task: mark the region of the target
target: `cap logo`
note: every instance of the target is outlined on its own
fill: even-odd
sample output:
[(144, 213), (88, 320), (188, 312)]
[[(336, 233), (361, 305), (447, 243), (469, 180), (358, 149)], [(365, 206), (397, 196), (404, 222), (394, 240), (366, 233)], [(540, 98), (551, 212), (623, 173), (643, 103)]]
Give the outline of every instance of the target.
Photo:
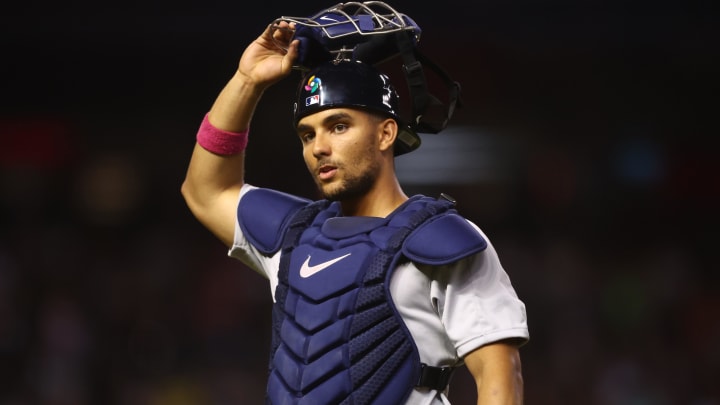
[(305, 101), (305, 107), (310, 106), (315, 104), (319, 104), (320, 100), (320, 96), (318, 95), (314, 95), (307, 97)]
[(304, 88), (306, 91), (310, 91), (312, 93), (316, 92), (320, 86), (321, 84), (321, 80), (314, 75), (309, 78), (307, 83)]

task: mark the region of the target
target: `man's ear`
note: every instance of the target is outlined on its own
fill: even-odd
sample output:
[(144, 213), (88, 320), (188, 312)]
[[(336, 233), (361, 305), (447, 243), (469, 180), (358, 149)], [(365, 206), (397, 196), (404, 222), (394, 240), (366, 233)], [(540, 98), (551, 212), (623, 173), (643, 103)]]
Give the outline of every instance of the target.
[(393, 146), (398, 134), (399, 128), (397, 123), (394, 119), (390, 118), (386, 118), (381, 122), (379, 126), (380, 130), (379, 135), (379, 146), (381, 151), (393, 150)]

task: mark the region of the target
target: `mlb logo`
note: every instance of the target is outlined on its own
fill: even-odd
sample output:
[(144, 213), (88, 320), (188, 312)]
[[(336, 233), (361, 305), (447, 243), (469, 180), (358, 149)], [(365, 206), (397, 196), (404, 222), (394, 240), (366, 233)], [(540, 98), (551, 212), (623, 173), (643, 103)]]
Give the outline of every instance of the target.
[(307, 97), (306, 100), (306, 106), (314, 105), (315, 104), (319, 104), (320, 100), (320, 96), (318, 95), (312, 95), (314, 96)]

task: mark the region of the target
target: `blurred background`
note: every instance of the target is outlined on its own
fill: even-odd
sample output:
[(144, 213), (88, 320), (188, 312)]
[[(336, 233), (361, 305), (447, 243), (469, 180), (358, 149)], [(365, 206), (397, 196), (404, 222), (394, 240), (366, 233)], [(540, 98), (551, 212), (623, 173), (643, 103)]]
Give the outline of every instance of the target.
[[(458, 208), (487, 232), (527, 309), (532, 341), (521, 349), (527, 404), (584, 404), (611, 405), (720, 404), (720, 334), (716, 228), (720, 194), (717, 153), (710, 138), (717, 135), (718, 16), (714, 2), (541, 1), (392, 2), (422, 27), (421, 49), (462, 84), (464, 104), (444, 133), (424, 136), (420, 151), (398, 158), (398, 171), (407, 193), (449, 194), (459, 200)], [(311, 15), (335, 2), (207, 2), (21, 3), (0, 15), (1, 72), (0, 149), (0, 405), (159, 405), (262, 404), (269, 337), (270, 293), (264, 280), (225, 255), (227, 250), (190, 215), (179, 193), (199, 122), (235, 68), (243, 49), (276, 17)], [(248, 155), (247, 181), (311, 197), (315, 196), (290, 125), (290, 105), (298, 75), (269, 89), (254, 119)], [(455, 405), (473, 404), (474, 394), (465, 370), (456, 375), (451, 393)]]

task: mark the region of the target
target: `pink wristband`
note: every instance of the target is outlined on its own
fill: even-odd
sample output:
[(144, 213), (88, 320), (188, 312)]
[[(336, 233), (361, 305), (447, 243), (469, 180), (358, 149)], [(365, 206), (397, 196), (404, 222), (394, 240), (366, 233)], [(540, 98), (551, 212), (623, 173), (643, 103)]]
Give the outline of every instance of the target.
[(239, 153), (245, 150), (248, 140), (249, 129), (239, 133), (222, 130), (215, 127), (210, 123), (206, 114), (199, 128), (196, 139), (198, 144), (205, 149), (211, 152), (222, 155), (230, 155)]

